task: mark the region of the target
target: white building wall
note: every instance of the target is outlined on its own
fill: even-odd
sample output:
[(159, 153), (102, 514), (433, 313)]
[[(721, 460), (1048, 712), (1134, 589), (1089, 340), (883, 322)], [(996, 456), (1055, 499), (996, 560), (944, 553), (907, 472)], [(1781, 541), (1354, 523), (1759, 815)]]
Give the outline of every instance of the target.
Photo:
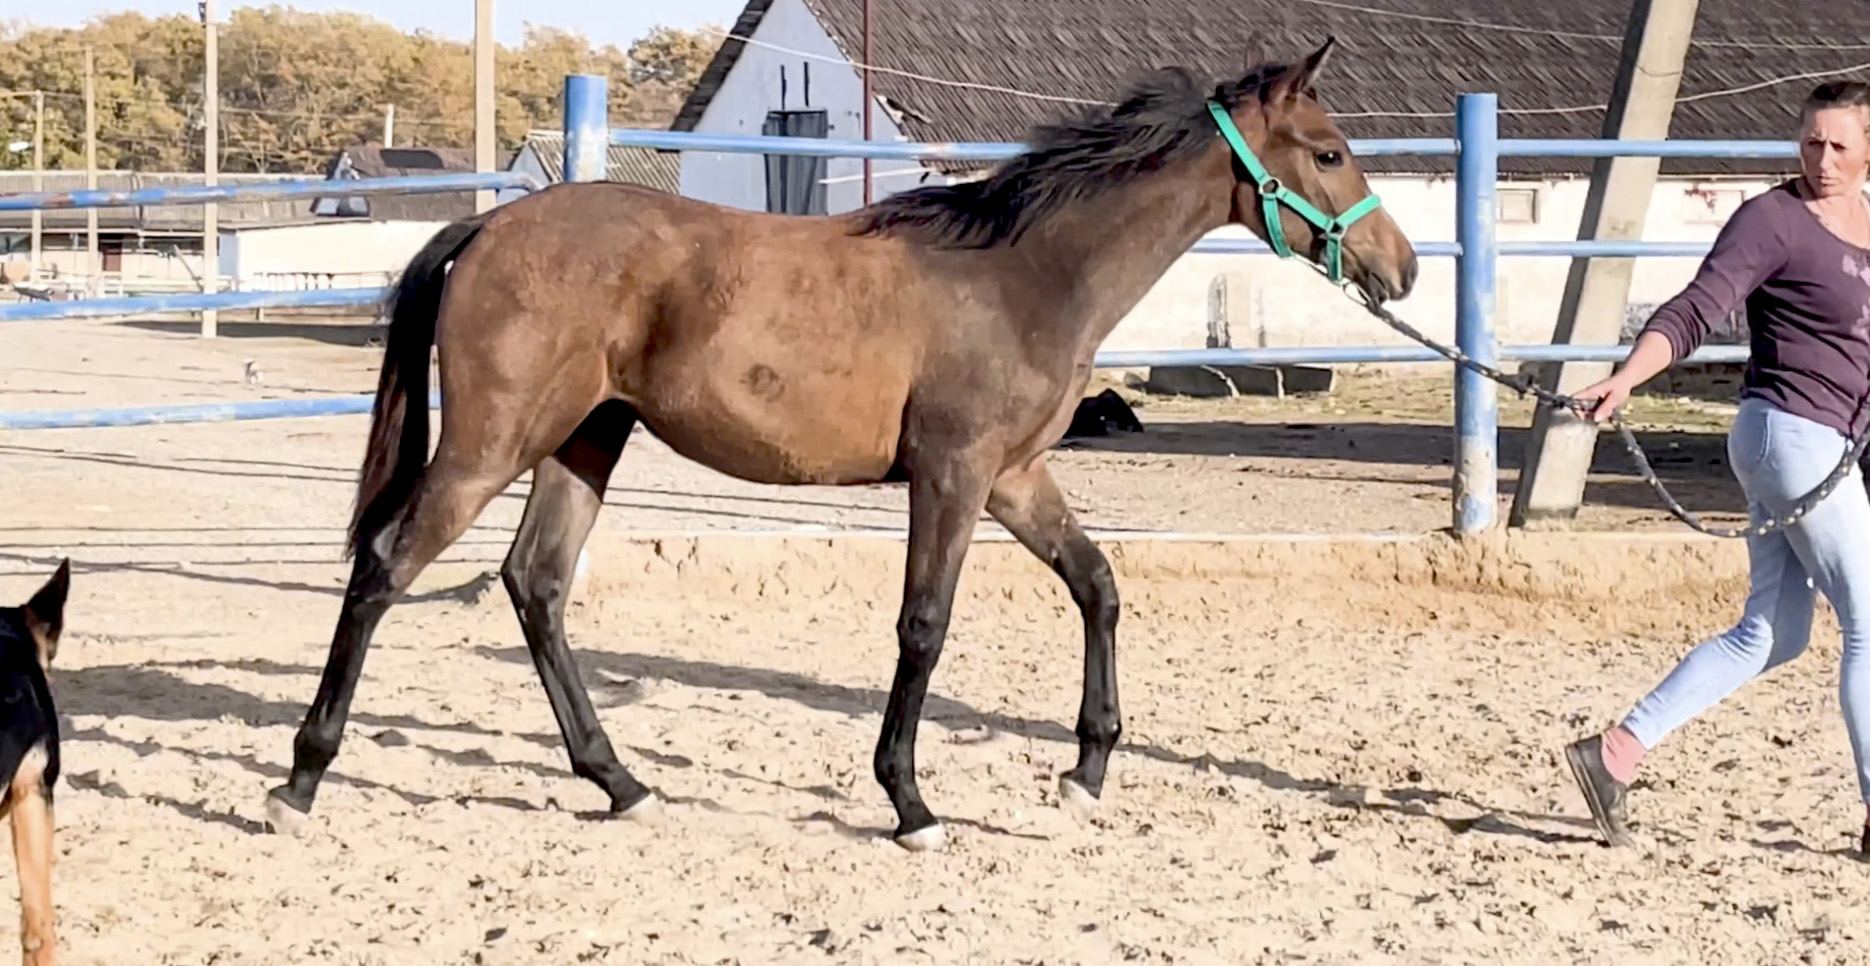
[(223, 270), (232, 280), (232, 287), (243, 290), (273, 290), (381, 285), (401, 270), (446, 222), (344, 222), (249, 229), (224, 233), (222, 242)]
[[(760, 136), (768, 110), (822, 109), (828, 111), (829, 139), (863, 140), (861, 75), (848, 65), (802, 57), (749, 43), (694, 128), (697, 133)], [(680, 182), (682, 195), (743, 209), (765, 211), (765, 158), (759, 154), (683, 151)], [(767, 12), (753, 36), (759, 42), (837, 60), (845, 57), (801, 0), (778, 0)], [(835, 157), (828, 162), (827, 209), (833, 214), (858, 208), (862, 202), (862, 161)], [(873, 167), (874, 198), (918, 185), (925, 178), (943, 178), (913, 162), (875, 161)], [(880, 105), (872, 111), (873, 141), (907, 140)]]

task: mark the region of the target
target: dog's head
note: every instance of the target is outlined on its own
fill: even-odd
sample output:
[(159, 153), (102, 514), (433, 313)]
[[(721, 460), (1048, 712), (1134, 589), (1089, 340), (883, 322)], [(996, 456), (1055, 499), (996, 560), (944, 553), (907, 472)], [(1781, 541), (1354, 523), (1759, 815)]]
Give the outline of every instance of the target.
[(0, 608), (0, 647), (31, 646), (41, 667), (48, 668), (56, 656), (59, 638), (63, 624), (63, 613), (69, 590), (70, 563), (68, 559), (62, 561), (53, 576), (22, 606)]

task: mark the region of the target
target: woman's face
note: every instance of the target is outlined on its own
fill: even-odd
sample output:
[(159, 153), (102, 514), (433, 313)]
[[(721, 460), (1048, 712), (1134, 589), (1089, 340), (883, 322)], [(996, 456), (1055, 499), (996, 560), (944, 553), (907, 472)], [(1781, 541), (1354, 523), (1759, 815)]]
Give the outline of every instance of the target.
[(1856, 106), (1823, 108), (1806, 112), (1801, 130), (1801, 157), (1803, 172), (1809, 184), (1821, 198), (1862, 192), (1870, 172), (1870, 109)]

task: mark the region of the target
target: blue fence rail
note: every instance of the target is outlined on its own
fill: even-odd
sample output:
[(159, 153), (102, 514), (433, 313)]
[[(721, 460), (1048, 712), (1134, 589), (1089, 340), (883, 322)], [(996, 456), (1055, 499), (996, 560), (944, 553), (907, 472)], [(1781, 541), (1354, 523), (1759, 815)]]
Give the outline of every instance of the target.
[[(1363, 156), (1453, 156), (1457, 167), (1457, 238), (1418, 241), (1417, 252), (1424, 257), (1457, 258), (1457, 345), (1479, 360), (1530, 362), (1618, 362), (1629, 350), (1619, 345), (1497, 345), (1494, 338), (1496, 261), (1502, 257), (1699, 257), (1710, 249), (1706, 242), (1589, 241), (1571, 240), (1499, 242), (1495, 237), (1493, 196), (1500, 157), (1795, 158), (1796, 143), (1771, 141), (1639, 141), (1499, 139), (1495, 95), (1473, 94), (1459, 98), (1455, 137), (1353, 140), (1353, 150)], [(565, 79), (566, 178), (577, 182), (603, 179), (609, 145), (684, 151), (902, 160), (1001, 161), (1026, 150), (1020, 143), (923, 143), (716, 135), (608, 127), (606, 82), (602, 76), (574, 75)], [(26, 195), (0, 197), (0, 210), (191, 204), (261, 198), (324, 197), (539, 187), (529, 177), (504, 174), (307, 182)], [(312, 291), (199, 294), (0, 305), (0, 321), (124, 316), (133, 314), (272, 307), (354, 307), (375, 304), (385, 289), (350, 288)], [(1456, 374), (1455, 530), (1466, 534), (1493, 525), (1497, 471), (1497, 393), (1494, 384), (1463, 370)], [(370, 396), (149, 407), (134, 409), (0, 413), (0, 430), (259, 419), (368, 412)], [(1247, 365), (1447, 362), (1425, 346), (1395, 345), (1099, 352), (1095, 365), (1106, 368), (1184, 365)], [(1194, 254), (1270, 255), (1270, 248), (1256, 239), (1206, 238), (1194, 245)], [(1687, 362), (1735, 362), (1747, 359), (1745, 346), (1714, 346), (1696, 352)]]
[(490, 173), (389, 177), (337, 181), (326, 179), (216, 185), (196, 185), (146, 188), (126, 191), (90, 190), (0, 195), (0, 211), (58, 210), (140, 206), (202, 205), (214, 202), (292, 200), (397, 194), (412, 195), (484, 190), (539, 190), (540, 182), (524, 172), (496, 172)]
[(376, 304), (390, 291), (384, 287), (350, 287), (328, 289), (207, 293), (184, 293), (55, 301), (25, 302), (8, 305), (0, 309), (0, 321), (32, 321), (62, 319), (108, 318), (199, 312), (207, 309), (224, 310), (244, 310), (278, 308), (366, 308)]
[[(526, 172), (505, 172), (371, 178), (341, 181), (310, 179), (257, 184), (205, 185), (148, 188), (126, 191), (91, 190), (0, 195), (0, 211), (62, 210), (117, 207), (203, 205), (213, 202), (310, 199), (432, 194), (484, 190), (537, 190), (543, 185)], [(94, 318), (272, 308), (352, 308), (376, 305), (387, 292), (384, 287), (351, 287), (317, 290), (176, 293), (146, 296), (27, 302), (0, 305), (0, 322)]]

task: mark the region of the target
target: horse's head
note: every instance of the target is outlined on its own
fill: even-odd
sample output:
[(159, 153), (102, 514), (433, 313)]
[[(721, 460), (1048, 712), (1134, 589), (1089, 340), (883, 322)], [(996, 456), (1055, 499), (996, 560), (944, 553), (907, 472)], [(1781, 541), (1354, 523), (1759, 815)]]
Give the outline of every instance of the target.
[(1348, 142), (1315, 97), (1313, 85), (1336, 41), (1330, 39), (1298, 64), (1280, 68), (1257, 68), (1238, 81), (1218, 87), (1209, 102), (1209, 111), (1232, 153), (1235, 178), (1230, 219), (1253, 230), (1282, 256), (1295, 253), (1308, 257), (1333, 277), (1349, 279), (1375, 301), (1401, 299), (1409, 293), (1417, 276), (1417, 257), (1411, 243), (1376, 198), (1352, 156)]

